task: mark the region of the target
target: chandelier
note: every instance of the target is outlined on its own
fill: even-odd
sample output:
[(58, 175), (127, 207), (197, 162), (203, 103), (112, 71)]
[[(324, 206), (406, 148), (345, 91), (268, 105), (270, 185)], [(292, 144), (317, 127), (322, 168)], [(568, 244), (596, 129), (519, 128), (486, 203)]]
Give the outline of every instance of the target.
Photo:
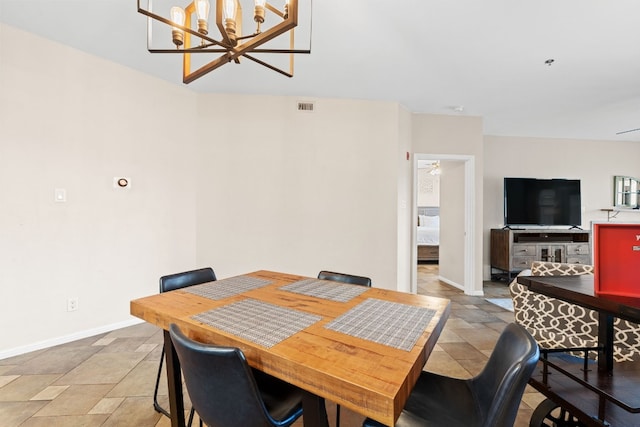
[[(179, 5), (171, 5), (165, 0), (157, 10), (153, 10), (153, 0), (147, 0), (147, 8), (141, 7), (141, 0), (137, 0), (138, 12), (147, 16), (147, 50), (152, 53), (176, 53), (183, 56), (183, 82), (187, 84), (230, 62), (239, 63), (241, 58), (245, 58), (286, 76), (293, 77), (293, 54), (310, 53), (310, 11), (311, 1), (309, 0), (309, 47), (304, 49), (296, 48), (294, 30), (298, 25), (298, 0), (275, 0), (283, 4), (280, 9), (263, 0), (252, 0), (252, 8), (243, 13), (241, 0), (200, 0), (194, 0), (183, 8)], [(277, 66), (256, 57), (262, 54), (288, 54), (288, 66)], [(251, 30), (245, 34), (243, 30), (243, 17), (245, 13), (252, 20), (254, 25), (247, 25)], [(163, 47), (154, 46), (153, 36), (156, 31), (160, 33)], [(205, 55), (206, 60), (196, 59), (194, 54)], [(210, 11), (215, 23), (210, 25)], [(186, 0), (168, 0), (175, 3)]]

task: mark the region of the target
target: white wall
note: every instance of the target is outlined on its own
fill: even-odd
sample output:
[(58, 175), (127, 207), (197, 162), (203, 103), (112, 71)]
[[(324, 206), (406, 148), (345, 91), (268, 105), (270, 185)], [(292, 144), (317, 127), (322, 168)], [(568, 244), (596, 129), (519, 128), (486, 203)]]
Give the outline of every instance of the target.
[[(563, 178), (581, 179), (582, 229), (590, 229), (591, 221), (606, 221), (608, 215), (599, 209), (612, 207), (613, 200), (613, 175), (624, 175), (640, 177), (640, 144), (635, 142), (593, 141), (575, 140), (484, 136), (484, 192), (485, 196), (484, 209), (484, 276), (487, 281), (490, 276), (490, 258), (489, 236), (491, 228), (501, 228), (503, 224), (503, 177)], [(620, 221), (640, 221), (640, 213), (636, 212), (620, 213), (616, 219)]]
[(375, 287), (397, 289), (398, 213), (399, 105), (391, 103), (322, 99), (315, 100), (315, 112), (298, 112), (295, 105), (299, 98), (256, 96), (201, 95), (199, 99), (198, 120), (202, 137), (199, 145), (197, 258), (199, 263), (212, 265), (221, 278), (261, 268), (312, 276), (325, 269), (350, 273), (371, 277)]
[[(190, 91), (6, 26), (0, 26), (0, 244), (0, 323), (5, 325), (0, 342), (0, 356), (9, 349), (14, 352), (81, 332), (129, 321), (129, 303), (131, 299), (157, 292), (159, 275), (195, 267), (195, 171), (192, 165), (195, 155), (195, 132), (190, 124), (195, 113), (196, 97)], [(130, 176), (132, 183), (130, 190), (113, 189), (113, 176)], [(54, 188), (66, 188), (67, 203), (54, 203)], [(65, 311), (68, 297), (79, 297), (79, 309), (73, 313)]]

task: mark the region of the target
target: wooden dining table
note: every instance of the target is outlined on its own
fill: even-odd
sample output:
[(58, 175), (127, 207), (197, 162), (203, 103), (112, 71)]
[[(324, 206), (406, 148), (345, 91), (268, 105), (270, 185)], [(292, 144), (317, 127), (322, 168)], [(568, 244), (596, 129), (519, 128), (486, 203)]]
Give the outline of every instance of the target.
[(324, 404), (325, 399), (390, 426), (397, 420), (449, 316), (450, 300), (322, 280), (297, 275), (268, 271), (258, 271), (238, 276), (133, 300), (129, 303), (131, 314), (164, 329), (164, 343), (167, 363), (168, 387), (172, 427), (185, 426), (180, 365), (168, 332), (169, 324), (176, 323), (189, 338), (206, 343), (241, 348), (252, 367), (279, 378), (304, 390), (303, 419), (305, 426), (329, 426)]

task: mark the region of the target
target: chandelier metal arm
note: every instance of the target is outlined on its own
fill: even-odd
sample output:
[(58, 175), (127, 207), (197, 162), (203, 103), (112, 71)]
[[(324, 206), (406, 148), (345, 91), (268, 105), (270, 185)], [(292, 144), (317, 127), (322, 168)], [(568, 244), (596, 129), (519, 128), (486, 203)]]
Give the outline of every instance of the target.
[(237, 37), (236, 40), (241, 41), (239, 40), (244, 40), (252, 38), (256, 36), (261, 33), (254, 33), (245, 36)]
[(309, 49), (295, 49), (291, 50), (277, 49), (254, 49), (250, 52), (259, 53), (267, 53), (288, 54), (310, 54), (311, 50)]
[(194, 48), (176, 50), (178, 49), (147, 49), (151, 53), (167, 53), (174, 54), (179, 53), (177, 54), (194, 53), (225, 53), (230, 50), (223, 48), (203, 49), (199, 49), (196, 47), (192, 47)]
[(187, 84), (201, 77), (210, 72), (231, 61), (235, 58), (231, 58), (228, 53), (220, 57), (205, 65), (194, 71), (189, 74), (183, 75), (183, 83)]
[(250, 41), (239, 46), (229, 51), (227, 54), (220, 57), (205, 65), (191, 73), (183, 76), (183, 81), (186, 85), (227, 63), (231, 61), (236, 61), (239, 57), (274, 38), (281, 34), (286, 32), (295, 27), (297, 25), (293, 19), (289, 21), (285, 21), (275, 26), (268, 32), (262, 33), (258, 35)]
[(283, 13), (279, 10), (268, 3), (265, 3), (265, 7), (272, 12), (277, 15), (284, 19), (284, 13)]
[[(199, 47), (200, 46), (186, 49), (147, 49), (151, 53), (168, 53), (172, 54), (197, 53), (225, 53), (230, 51), (230, 49), (221, 48)], [(311, 50), (309, 49), (296, 49), (292, 50), (284, 49), (252, 49), (252, 53), (297, 54), (310, 54)]]
[(245, 54), (242, 56), (276, 72), (288, 77), (293, 77), (293, 74), (280, 69), (265, 62), (253, 57), (248, 54)]
[(233, 49), (234, 54), (232, 56), (236, 57), (244, 54), (245, 52), (254, 50), (259, 46), (288, 31), (294, 28), (297, 24), (293, 22), (285, 21), (275, 26), (268, 32), (264, 32), (256, 35), (252, 40), (237, 47)]

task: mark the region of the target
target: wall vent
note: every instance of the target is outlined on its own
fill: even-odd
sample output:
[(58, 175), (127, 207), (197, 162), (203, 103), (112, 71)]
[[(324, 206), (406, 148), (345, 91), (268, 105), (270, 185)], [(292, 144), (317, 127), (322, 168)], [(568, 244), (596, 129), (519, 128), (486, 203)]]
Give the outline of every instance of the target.
[(309, 112), (313, 112), (314, 110), (314, 103), (312, 102), (298, 102), (297, 105), (297, 110), (300, 111)]

